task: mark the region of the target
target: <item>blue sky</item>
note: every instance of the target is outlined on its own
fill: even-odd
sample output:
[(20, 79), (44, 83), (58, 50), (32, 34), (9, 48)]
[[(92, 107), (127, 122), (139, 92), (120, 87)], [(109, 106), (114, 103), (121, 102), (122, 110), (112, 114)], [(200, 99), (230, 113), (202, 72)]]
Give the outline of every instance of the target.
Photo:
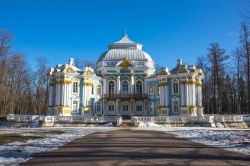
[(207, 55), (207, 48), (211, 42), (218, 42), (229, 53), (238, 45), (239, 39), (240, 24), (244, 19), (244, 15), (249, 14), (250, 3), (244, 0), (149, 0), (61, 0), (0, 0), (0, 28), (6, 29), (12, 32), (15, 36), (13, 43), (13, 51), (18, 51), (24, 54), (27, 58), (30, 65), (34, 68), (36, 58), (42, 56), (47, 58), (51, 67), (59, 63), (65, 63), (71, 57), (96, 61), (101, 54), (106, 50), (108, 44), (120, 39), (124, 33), (125, 26), (127, 33), (131, 39), (144, 45), (144, 50), (150, 54), (155, 62), (161, 65), (171, 68), (175, 66), (177, 58), (183, 58), (184, 63), (194, 64), (198, 55)]

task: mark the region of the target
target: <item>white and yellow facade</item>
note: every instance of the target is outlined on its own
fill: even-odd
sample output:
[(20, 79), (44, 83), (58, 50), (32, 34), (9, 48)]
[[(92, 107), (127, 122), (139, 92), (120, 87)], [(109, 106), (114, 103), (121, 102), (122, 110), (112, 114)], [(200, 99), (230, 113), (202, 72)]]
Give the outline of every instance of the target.
[(155, 70), (154, 62), (149, 54), (142, 50), (142, 45), (134, 42), (129, 39), (125, 34), (120, 41), (110, 44), (107, 51), (102, 54), (97, 62), (97, 67), (95, 72), (92, 68), (86, 67), (83, 71), (76, 67), (72, 58), (70, 59), (68, 64), (59, 65), (49, 70), (49, 113), (54, 115), (69, 116), (98, 115), (121, 115), (125, 116), (142, 115), (170, 115), (186, 115), (195, 116), (203, 113), (202, 102), (202, 87), (203, 71), (197, 68), (193, 65), (187, 65), (183, 64), (181, 59), (177, 61), (177, 65), (171, 72), (167, 68), (163, 68), (158, 71)]

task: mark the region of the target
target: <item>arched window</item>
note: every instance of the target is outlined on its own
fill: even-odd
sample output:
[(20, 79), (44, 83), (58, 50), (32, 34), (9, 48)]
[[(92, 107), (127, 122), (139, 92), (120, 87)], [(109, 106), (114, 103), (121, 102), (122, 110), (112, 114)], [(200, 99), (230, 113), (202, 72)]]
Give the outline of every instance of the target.
[(114, 82), (115, 81), (110, 81), (109, 84), (109, 94), (114, 94), (115, 87)]
[(128, 82), (127, 81), (123, 81), (122, 84), (122, 93), (124, 94), (128, 94)]
[(137, 81), (136, 86), (136, 93), (138, 94), (142, 94), (142, 82), (141, 81)]
[(97, 90), (97, 95), (101, 95), (101, 85), (98, 85)]
[(101, 102), (97, 102), (96, 107), (96, 111), (99, 112), (101, 111)]

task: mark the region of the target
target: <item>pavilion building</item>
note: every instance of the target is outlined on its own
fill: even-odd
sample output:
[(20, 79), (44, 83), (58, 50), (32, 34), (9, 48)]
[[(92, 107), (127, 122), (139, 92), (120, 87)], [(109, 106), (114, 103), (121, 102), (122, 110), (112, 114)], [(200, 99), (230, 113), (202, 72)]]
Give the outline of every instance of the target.
[(121, 115), (132, 116), (136, 115), (151, 116), (163, 115), (167, 116), (174, 115), (188, 115), (192, 116), (201, 115), (203, 111), (202, 102), (202, 80), (204, 75), (202, 70), (193, 65), (187, 65), (183, 63), (181, 59), (177, 60), (177, 64), (175, 68), (169, 71), (167, 67), (156, 70), (154, 62), (149, 54), (142, 50), (142, 45), (129, 39), (127, 35), (123, 35), (122, 39), (109, 45), (107, 50), (101, 55), (97, 62), (95, 70), (86, 66), (84, 70), (79, 69), (74, 63), (74, 61), (71, 57), (68, 64), (59, 64), (49, 70), (49, 114), (64, 116), (106, 115)]

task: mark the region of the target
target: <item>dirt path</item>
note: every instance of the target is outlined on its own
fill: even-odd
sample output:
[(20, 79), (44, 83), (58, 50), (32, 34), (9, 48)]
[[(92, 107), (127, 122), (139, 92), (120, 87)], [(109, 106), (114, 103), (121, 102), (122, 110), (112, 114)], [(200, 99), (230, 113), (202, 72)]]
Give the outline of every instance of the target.
[(204, 165), (250, 165), (250, 156), (244, 155), (238, 153), (230, 152), (217, 148), (199, 144), (183, 138), (177, 138), (173, 135), (155, 131), (141, 131), (125, 129), (113, 131), (105, 133), (95, 133), (79, 139), (75, 140), (68, 144), (56, 150), (49, 152), (34, 155), (32, 159), (22, 165), (66, 166), (87, 165), (93, 166), (98, 165), (102, 166), (111, 165), (115, 166), (120, 165)]

